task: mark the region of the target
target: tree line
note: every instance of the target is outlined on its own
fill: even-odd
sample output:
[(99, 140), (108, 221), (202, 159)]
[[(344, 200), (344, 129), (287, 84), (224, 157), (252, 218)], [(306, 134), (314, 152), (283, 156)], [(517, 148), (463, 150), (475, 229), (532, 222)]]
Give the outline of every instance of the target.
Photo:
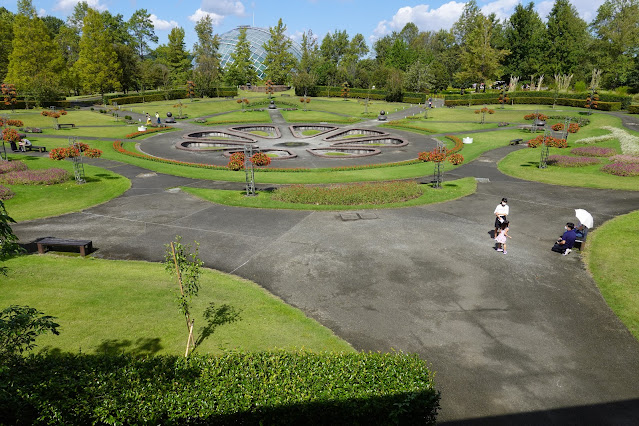
[[(380, 38), (369, 48), (362, 34), (351, 36), (344, 30), (337, 30), (320, 40), (310, 30), (302, 35), (300, 60), (290, 53), (291, 42), (282, 19), (269, 29), (271, 37), (265, 45), (266, 78), (277, 84), (291, 84), (306, 91), (318, 85), (336, 86), (346, 82), (350, 87), (383, 89), (390, 93), (440, 91), (448, 87), (467, 88), (474, 84), (486, 87), (497, 81), (516, 81), (564, 89), (570, 86), (584, 91), (595, 69), (600, 88), (639, 91), (639, 0), (608, 0), (599, 7), (596, 17), (589, 24), (580, 18), (577, 9), (567, 0), (556, 0), (545, 21), (535, 10), (534, 3), (518, 4), (510, 17), (501, 21), (494, 15), (482, 13), (475, 0), (469, 0), (457, 22), (448, 30), (420, 31), (414, 23), (407, 23), (403, 29)], [(219, 37), (214, 32), (211, 18), (207, 16), (195, 23), (197, 41), (189, 51), (184, 43), (184, 28), (176, 27), (169, 32), (167, 42), (152, 49), (150, 45), (159, 41), (147, 9), (137, 9), (127, 21), (122, 15), (93, 9), (85, 2), (78, 3), (66, 21), (50, 16), (38, 17), (31, 0), (18, 0), (16, 15), (0, 6), (0, 38), (5, 42), (0, 54), (0, 81), (15, 85), (20, 96), (39, 101), (80, 94), (181, 88), (189, 81), (194, 81), (198, 96), (210, 96), (219, 85), (261, 84), (250, 60), (251, 52), (245, 28), (241, 28), (232, 62), (223, 69), (220, 64)]]

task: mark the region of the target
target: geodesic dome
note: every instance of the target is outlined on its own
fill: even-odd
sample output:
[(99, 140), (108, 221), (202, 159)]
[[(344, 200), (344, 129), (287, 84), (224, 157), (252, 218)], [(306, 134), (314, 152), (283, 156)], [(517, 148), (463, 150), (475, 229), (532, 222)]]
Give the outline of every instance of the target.
[[(270, 37), (270, 33), (268, 29), (246, 26), (240, 26), (221, 35), (220, 36), (220, 42), (219, 53), (221, 57), (221, 66), (225, 68), (228, 64), (233, 62), (231, 55), (235, 50), (241, 28), (246, 28), (246, 36), (250, 44), (251, 56), (250, 58), (259, 78), (263, 79), (265, 76), (264, 72), (267, 68), (264, 64), (264, 60), (266, 56), (266, 52), (263, 45), (269, 41)], [(298, 61), (301, 59), (301, 46), (296, 42), (292, 40), (292, 44), (290, 51)]]

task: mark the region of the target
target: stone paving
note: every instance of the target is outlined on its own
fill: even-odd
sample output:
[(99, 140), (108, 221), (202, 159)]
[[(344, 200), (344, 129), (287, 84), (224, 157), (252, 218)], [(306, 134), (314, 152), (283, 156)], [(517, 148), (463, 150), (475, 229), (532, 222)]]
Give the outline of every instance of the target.
[[(596, 226), (613, 217), (639, 209), (639, 193), (556, 186), (518, 180), (499, 173), (495, 162), (517, 147), (505, 147), (490, 152), (445, 176), (447, 180), (468, 175), (482, 179), (475, 194), (443, 204), (407, 208), (354, 211), (351, 220), (343, 220), (341, 212), (323, 212), (247, 209), (211, 204), (170, 188), (188, 186), (239, 189), (238, 184), (194, 180), (158, 174), (129, 165), (103, 160), (94, 162), (132, 179), (132, 188), (121, 197), (83, 211), (52, 218), (18, 223), (13, 228), (23, 243), (44, 236), (93, 239), (97, 258), (162, 261), (163, 246), (177, 235), (200, 242), (200, 254), (206, 266), (251, 279), (326, 326), (359, 350), (416, 352), (432, 365), (442, 395), (440, 421), (445, 424), (635, 424), (639, 416), (639, 343), (609, 309), (576, 252), (564, 257), (549, 251), (565, 222), (574, 220), (574, 208), (585, 208), (593, 214)], [(512, 227), (507, 256), (494, 251), (491, 234), (494, 207), (504, 195), (509, 199)]]

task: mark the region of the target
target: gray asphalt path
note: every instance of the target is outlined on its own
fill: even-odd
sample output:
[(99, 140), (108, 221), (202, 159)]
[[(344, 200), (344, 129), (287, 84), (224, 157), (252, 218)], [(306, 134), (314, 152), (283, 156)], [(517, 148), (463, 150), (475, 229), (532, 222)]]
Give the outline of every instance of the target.
[[(167, 189), (186, 185), (237, 188), (237, 184), (205, 182), (156, 174), (133, 166), (104, 161), (100, 164), (132, 179), (132, 189), (121, 197), (84, 211), (52, 218), (18, 223), (13, 228), (23, 243), (45, 236), (93, 239), (97, 258), (161, 261), (165, 245), (177, 235), (200, 242), (200, 254), (206, 266), (251, 279), (328, 327), (359, 350), (417, 352), (432, 365), (442, 397), (440, 421), (461, 424), (635, 424), (639, 416), (639, 344), (607, 306), (576, 252), (564, 257), (549, 251), (565, 222), (574, 220), (574, 208), (585, 208), (593, 214), (597, 226), (615, 216), (639, 209), (639, 192), (570, 188), (523, 181), (502, 175), (496, 168), (496, 161), (515, 147), (507, 147), (489, 152), (447, 177), (472, 176), (485, 179), (475, 194), (456, 201), (422, 207), (362, 211), (364, 219), (344, 222), (338, 212), (280, 211), (236, 208), (206, 203), (183, 192)], [(491, 233), (494, 208), (503, 195), (509, 198), (512, 224), (507, 256), (495, 251)]]

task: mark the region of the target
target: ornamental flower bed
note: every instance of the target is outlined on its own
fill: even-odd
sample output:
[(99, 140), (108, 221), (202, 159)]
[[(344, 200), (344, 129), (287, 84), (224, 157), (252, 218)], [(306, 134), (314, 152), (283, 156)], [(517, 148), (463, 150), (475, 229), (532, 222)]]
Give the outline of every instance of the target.
[(253, 155), (250, 159), (250, 160), (254, 165), (259, 167), (264, 166), (268, 166), (271, 162), (271, 158), (267, 155), (261, 152), (258, 152)]
[(611, 157), (610, 156), (610, 161), (616, 163), (637, 164), (639, 164), (639, 156), (621, 155), (615, 155)]
[(70, 177), (70, 173), (65, 170), (57, 168), (51, 168), (49, 169), (26, 170), (20, 171), (16, 171), (0, 175), (0, 181), (7, 184), (16, 185), (48, 185), (60, 183), (67, 181)]
[(79, 149), (72, 147), (65, 147), (55, 148), (50, 151), (49, 155), (50, 159), (55, 160), (62, 160), (66, 158), (70, 158), (79, 156), (81, 152), (85, 156), (91, 158), (98, 158), (102, 155), (102, 151), (96, 148), (91, 148), (88, 144), (84, 143), (79, 143)]
[(486, 107), (476, 110), (474, 110), (474, 113), (477, 114), (483, 113), (494, 114), (495, 112), (495, 111)]
[(538, 113), (531, 113), (533, 114), (528, 114), (524, 116), (524, 119), (529, 121), (533, 120), (538, 119), (542, 121), (546, 121), (548, 118), (548, 116), (544, 114)]
[(56, 119), (61, 117), (62, 116), (67, 115), (67, 112), (64, 110), (55, 111), (49, 110), (45, 110), (41, 112), (42, 117), (43, 116), (50, 117)]
[(137, 137), (147, 134), (152, 133), (163, 131), (170, 129), (173, 127), (167, 126), (164, 127), (152, 128), (147, 128), (147, 130), (143, 131), (133, 132), (135, 133), (128, 134), (125, 136), (127, 139), (131, 139)]
[(24, 162), (20, 161), (0, 161), (0, 174), (2, 174), (17, 171), (27, 170), (28, 168), (26, 164)]
[(601, 163), (598, 158), (588, 157), (579, 157), (560, 155), (550, 155), (547, 160), (547, 164), (560, 167), (581, 167), (588, 166)]
[(536, 148), (540, 146), (545, 143), (548, 147), (562, 148), (566, 148), (568, 146), (566, 140), (552, 137), (548, 136), (549, 137), (544, 137), (544, 135), (539, 135), (534, 138), (527, 141), (528, 147), (532, 148)]
[(272, 197), (279, 201), (300, 204), (327, 205), (338, 205), (385, 204), (404, 201), (417, 198), (423, 194), (422, 188), (416, 181), (393, 181), (389, 182), (345, 184), (325, 186), (294, 185), (278, 189)]
[(570, 153), (574, 155), (586, 156), (589, 157), (608, 157), (612, 156), (616, 154), (616, 150), (612, 148), (592, 147), (579, 147), (571, 149)]
[(0, 200), (4, 200), (3, 201), (11, 199), (15, 194), (12, 190), (1, 185), (0, 186)]
[(21, 120), (15, 119), (7, 119), (6, 121), (2, 118), (0, 118), (0, 126), (7, 126), (20, 127), (24, 126), (24, 124)]
[(603, 166), (600, 170), (605, 173), (626, 177), (639, 176), (639, 163), (623, 163), (617, 162)]

